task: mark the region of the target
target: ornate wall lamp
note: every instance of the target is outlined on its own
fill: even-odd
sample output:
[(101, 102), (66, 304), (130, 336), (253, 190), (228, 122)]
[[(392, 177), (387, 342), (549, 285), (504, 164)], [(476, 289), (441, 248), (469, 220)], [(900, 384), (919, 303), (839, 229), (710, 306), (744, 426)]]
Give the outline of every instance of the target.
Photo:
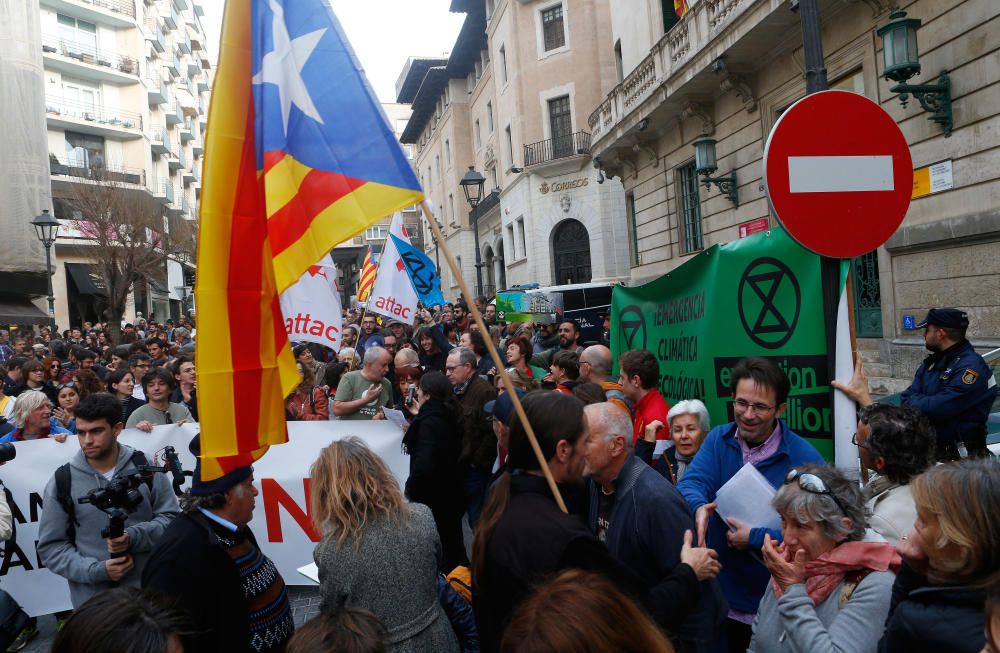
[(710, 191), (713, 183), (718, 187), (719, 191), (725, 194), (735, 207), (739, 206), (737, 179), (734, 171), (727, 177), (710, 177), (718, 168), (715, 148), (716, 140), (704, 134), (693, 142), (695, 149), (695, 170), (701, 177), (706, 189)]

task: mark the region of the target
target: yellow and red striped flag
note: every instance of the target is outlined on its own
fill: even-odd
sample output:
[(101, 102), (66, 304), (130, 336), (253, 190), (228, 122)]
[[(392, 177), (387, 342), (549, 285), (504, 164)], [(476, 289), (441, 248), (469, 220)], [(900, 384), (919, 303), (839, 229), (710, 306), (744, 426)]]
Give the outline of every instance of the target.
[(199, 383), (203, 477), (208, 480), (259, 457), (269, 445), (287, 441), (283, 399), (299, 381), (280, 310), (279, 295), (336, 245), (388, 215), (423, 199), (419, 185), (335, 17), (326, 0), (232, 0), (226, 4), (220, 54), (205, 143), (204, 184), (201, 207), (196, 295), (198, 310), (197, 364)]
[(689, 10), (689, 4), (688, 0), (674, 0), (674, 5), (675, 13), (678, 18), (682, 18)]
[(357, 297), (359, 301), (366, 301), (375, 283), (377, 267), (374, 260), (372, 247), (369, 244), (360, 275)]

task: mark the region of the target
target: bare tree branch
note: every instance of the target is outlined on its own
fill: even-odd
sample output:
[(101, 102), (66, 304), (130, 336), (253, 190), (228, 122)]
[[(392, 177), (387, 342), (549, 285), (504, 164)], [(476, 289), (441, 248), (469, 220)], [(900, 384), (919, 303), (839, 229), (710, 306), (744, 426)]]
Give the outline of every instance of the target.
[(181, 251), (192, 252), (194, 248), (194, 223), (178, 218), (169, 221), (162, 205), (145, 190), (122, 182), (99, 169), (93, 169), (93, 183), (74, 183), (68, 196), (63, 198), (80, 217), (76, 226), (80, 233), (92, 243), (86, 248), (93, 254), (93, 266), (104, 280), (108, 294), (104, 313), (114, 342), (120, 341), (120, 324), (125, 311), (129, 294), (136, 284), (162, 280), (165, 274), (167, 257)]

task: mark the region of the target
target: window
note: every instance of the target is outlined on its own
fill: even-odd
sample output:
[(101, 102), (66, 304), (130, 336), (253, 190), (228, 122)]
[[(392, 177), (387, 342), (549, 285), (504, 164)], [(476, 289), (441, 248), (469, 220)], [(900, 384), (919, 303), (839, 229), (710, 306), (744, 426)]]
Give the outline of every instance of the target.
[(436, 172), (439, 180), (443, 179), (442, 178), (441, 165), (440, 156), (436, 154), (435, 158), (435, 162)]
[(675, 0), (661, 0), (661, 8), (663, 19), (663, 32), (666, 33), (679, 21), (679, 17), (676, 12)]
[(526, 248), (525, 233), (523, 217), (519, 217), (515, 222), (515, 232), (516, 236), (515, 245), (515, 249), (520, 252), (522, 257), (526, 257)]
[(694, 161), (679, 168), (677, 178), (681, 202), (683, 247), (682, 253), (688, 253), (703, 249), (702, 220), (700, 209), (700, 199), (698, 181)]
[(431, 166), (429, 164), (427, 167), (427, 183), (430, 184), (432, 180), (431, 170)]
[(96, 55), (97, 48), (96, 25), (79, 19), (59, 14), (57, 16), (60, 44), (65, 50), (64, 54), (80, 53), (81, 54)]
[(378, 224), (366, 229), (365, 236), (366, 240), (372, 241), (373, 240), (384, 240), (388, 237), (390, 230), (390, 226), (388, 225)]
[(474, 135), (475, 147), (478, 149), (481, 145), (481, 139), (480, 122), (477, 118), (474, 123)]
[(638, 243), (638, 237), (636, 219), (635, 198), (633, 193), (626, 193), (626, 213), (629, 242), (630, 261), (632, 267), (640, 265), (640, 261)]
[(67, 164), (71, 166), (90, 168), (104, 167), (105, 163), (104, 157), (105, 147), (104, 137), (65, 131), (65, 143)]
[(572, 121), (569, 95), (549, 100), (548, 105), (553, 159), (572, 155)]
[(405, 214), (415, 214), (418, 212), (419, 206), (415, 204), (403, 208), (402, 211)]
[(86, 119), (96, 118), (100, 112), (101, 102), (99, 88), (82, 81), (72, 80), (64, 76), (62, 86), (62, 93), (65, 113)]
[(444, 144), (445, 148), (445, 159), (446, 165), (450, 166), (451, 160), (450, 141), (446, 139)]
[(504, 45), (501, 45), (499, 49), (501, 83), (506, 84), (508, 80), (507, 69), (507, 63), (505, 47)]
[(510, 125), (505, 126), (505, 137), (509, 160), (512, 168), (515, 164), (514, 162), (513, 145), (511, 129)]
[(499, 186), (497, 173), (496, 166), (493, 166), (488, 169), (488, 173), (490, 178), (492, 182), (492, 190), (499, 190)]
[(617, 79), (618, 83), (624, 80), (623, 70), (621, 40), (617, 40), (614, 46), (614, 52), (616, 68)]
[(495, 9), (495, 4), (494, 0), (486, 0), (486, 14), (487, 18), (491, 17)]
[(565, 46), (565, 39), (563, 13), (563, 7), (561, 3), (548, 9), (542, 11), (543, 45), (546, 52)]
[(494, 129), (493, 109), (491, 101), (486, 104), (487, 127), (489, 135), (493, 133)]
[(458, 224), (457, 216), (455, 212), (454, 199), (453, 194), (449, 194), (448, 198), (449, 200), (449, 208), (451, 216), (451, 222)]
[(487, 48), (483, 50), (482, 49), (481, 54), (482, 63), (484, 70), (488, 66), (490, 62), (490, 58), (489, 49)]
[(514, 236), (514, 225), (508, 225), (506, 228), (507, 241), (510, 243), (512, 260), (514, 261), (518, 260), (518, 252), (515, 241)]

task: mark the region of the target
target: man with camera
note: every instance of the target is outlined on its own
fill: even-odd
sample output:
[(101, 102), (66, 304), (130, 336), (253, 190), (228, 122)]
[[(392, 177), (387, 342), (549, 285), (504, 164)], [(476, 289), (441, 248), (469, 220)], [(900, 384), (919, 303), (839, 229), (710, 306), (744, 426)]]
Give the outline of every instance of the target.
[(142, 570), (155, 544), (169, 523), (180, 511), (167, 476), (142, 469), (148, 464), (144, 453), (116, 441), (122, 429), (121, 406), (115, 397), (107, 393), (95, 393), (80, 401), (75, 414), (80, 450), (68, 463), (57, 470), (46, 486), (43, 497), (43, 510), (39, 525), (38, 553), (47, 568), (67, 579), (74, 609), (95, 593), (120, 584), (138, 586)]

